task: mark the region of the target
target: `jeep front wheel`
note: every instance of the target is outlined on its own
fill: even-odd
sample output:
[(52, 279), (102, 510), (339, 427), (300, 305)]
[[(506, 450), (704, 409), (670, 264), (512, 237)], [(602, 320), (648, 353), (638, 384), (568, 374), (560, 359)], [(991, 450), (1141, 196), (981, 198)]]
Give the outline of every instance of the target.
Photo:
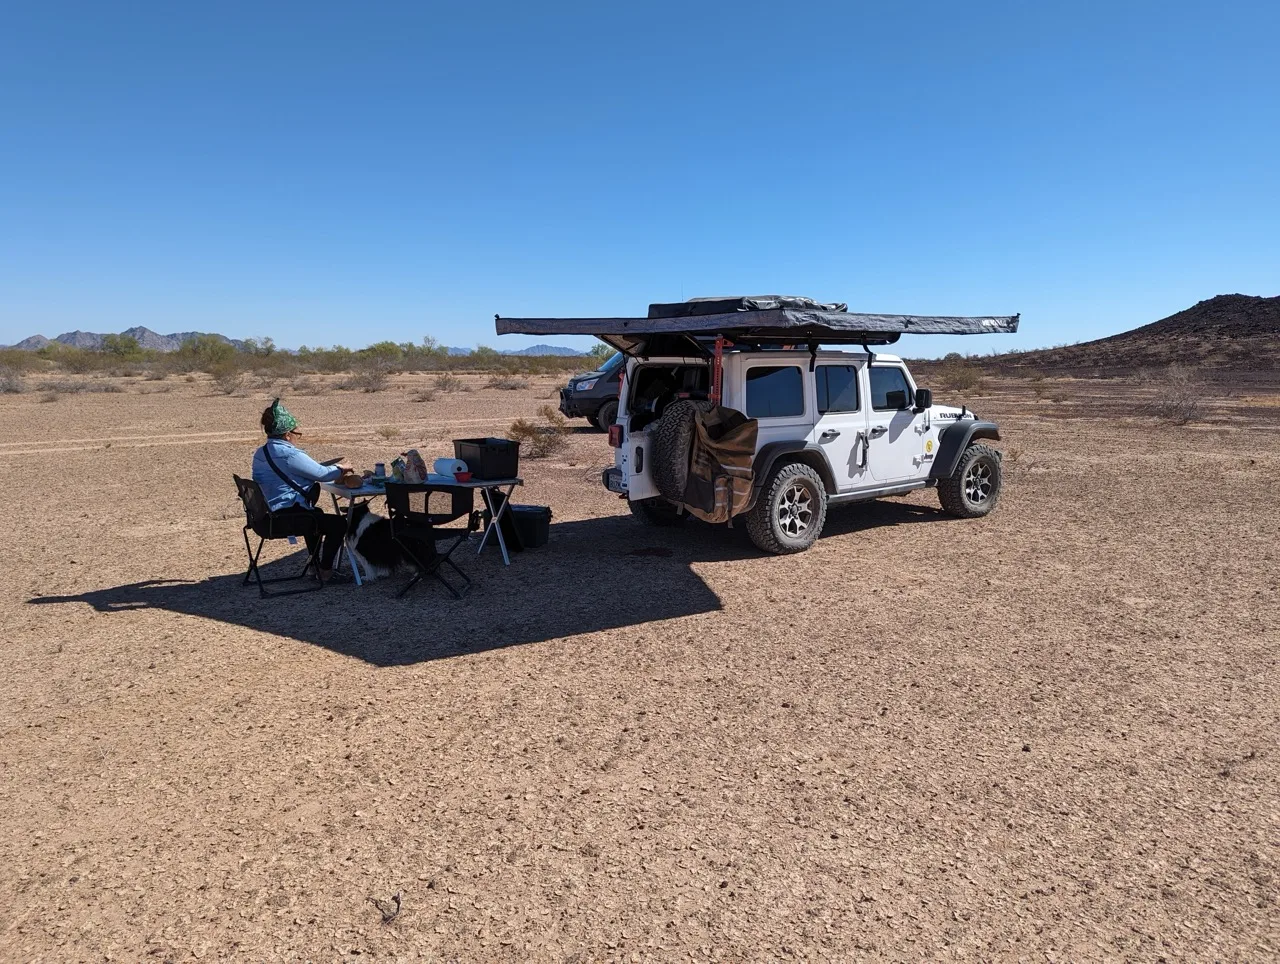
[(980, 442), (969, 446), (963, 453), (954, 473), (950, 477), (939, 481), (938, 490), (940, 504), (948, 514), (962, 518), (975, 518), (985, 516), (995, 508), (999, 498), (1002, 482), (1001, 463), (999, 451)]
[(816, 541), (824, 526), (827, 507), (827, 494), (821, 479), (814, 469), (803, 463), (790, 463), (774, 469), (766, 481), (755, 504), (746, 517), (747, 531), (754, 544), (763, 551), (775, 554), (788, 554), (806, 550)]

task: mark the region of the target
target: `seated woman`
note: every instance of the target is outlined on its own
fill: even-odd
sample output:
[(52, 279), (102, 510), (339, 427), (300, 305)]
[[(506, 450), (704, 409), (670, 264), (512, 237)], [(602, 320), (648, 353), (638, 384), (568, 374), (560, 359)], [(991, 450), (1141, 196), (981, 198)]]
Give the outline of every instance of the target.
[[(258, 483), (272, 515), (299, 514), (313, 517), (323, 538), (318, 575), (322, 582), (331, 578), (333, 565), (346, 533), (346, 521), (341, 516), (325, 513), (315, 506), (319, 493), (318, 483), (336, 481), (351, 470), (346, 464), (324, 465), (317, 462), (295, 445), (299, 434), (297, 421), (277, 399), (262, 414), (261, 425), (268, 437), (264, 445), (253, 454), (252, 479)], [(307, 549), (314, 553), (316, 535), (307, 536)]]

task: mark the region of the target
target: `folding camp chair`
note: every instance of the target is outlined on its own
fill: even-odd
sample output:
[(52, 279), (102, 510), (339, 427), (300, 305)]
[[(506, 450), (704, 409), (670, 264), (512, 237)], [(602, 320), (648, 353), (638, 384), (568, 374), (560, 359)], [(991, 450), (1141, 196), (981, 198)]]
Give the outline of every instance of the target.
[[(474, 490), (447, 486), (387, 482), (385, 489), (392, 537), (418, 570), (397, 596), (402, 596), (425, 575), (434, 576), (459, 600), (470, 587), (472, 580), (449, 559), (453, 552), (480, 524), (480, 513), (474, 509)], [(450, 497), (450, 511), (441, 513), (431, 513), (430, 504), (432, 494)], [(442, 570), (447, 565), (462, 581), (461, 592), (446, 578)], [(436, 527), (466, 517), (465, 528), (438, 531)], [(436, 542), (451, 538), (442, 553)], [(414, 503), (420, 503), (420, 510), (413, 507)]]
[[(315, 585), (270, 592), (265, 588), (266, 584), (297, 581), (305, 578), (314, 569), (318, 574), (321, 533), (315, 519), (302, 514), (274, 515), (269, 509), (260, 487), (256, 481), (243, 479), (233, 474), (239, 497), (244, 505), (246, 521), (242, 532), (248, 557), (248, 568), (243, 583), (248, 586), (252, 578), (256, 580), (261, 596), (283, 596), (319, 590), (324, 586), (317, 578)], [(303, 537), (309, 544), (307, 561), (301, 573), (295, 576), (282, 576), (263, 579), (258, 562), (264, 543), (269, 540), (287, 539), (291, 537)], [(249, 535), (251, 531), (260, 538), (256, 552), (251, 546)]]

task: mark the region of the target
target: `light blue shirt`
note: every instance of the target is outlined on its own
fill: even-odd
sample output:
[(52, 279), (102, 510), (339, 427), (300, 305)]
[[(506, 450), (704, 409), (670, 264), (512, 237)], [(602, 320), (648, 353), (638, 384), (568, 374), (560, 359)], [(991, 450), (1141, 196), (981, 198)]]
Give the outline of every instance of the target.
[(342, 474), (338, 467), (321, 465), (296, 446), (282, 438), (269, 438), (263, 447), (255, 451), (252, 464), (252, 478), (260, 487), (270, 510), (274, 512), (294, 505), (307, 506), (305, 498), (276, 473), (266, 459), (263, 451), (269, 447), (271, 458), (280, 470), (304, 491), (316, 482), (336, 481)]

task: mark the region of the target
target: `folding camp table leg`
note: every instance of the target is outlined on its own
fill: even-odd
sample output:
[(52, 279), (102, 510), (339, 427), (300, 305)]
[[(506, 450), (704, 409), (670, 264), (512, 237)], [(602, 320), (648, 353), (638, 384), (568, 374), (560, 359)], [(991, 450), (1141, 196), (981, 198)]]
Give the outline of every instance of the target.
[(349, 549), (353, 532), (353, 523), (355, 499), (348, 499), (345, 512), (341, 507), (337, 496), (331, 493), (331, 496), (336, 514), (345, 518), (346, 522), (346, 532), (334, 563), (335, 570), (339, 568), (344, 557), (345, 557), (351, 569), (356, 586), (360, 588), (363, 584), (359, 563)]
[[(482, 536), (478, 549), (478, 554), (483, 552), (490, 533), (494, 533), (504, 561), (504, 565), (510, 565), (510, 558), (500, 525), (501, 519), (510, 504), (512, 494), (517, 483), (512, 483), (507, 486), (506, 492), (502, 494), (502, 486), (484, 487), (480, 489), (481, 494), (490, 515), (490, 522)], [(495, 508), (492, 494), (495, 490), (504, 496), (499, 506)]]

